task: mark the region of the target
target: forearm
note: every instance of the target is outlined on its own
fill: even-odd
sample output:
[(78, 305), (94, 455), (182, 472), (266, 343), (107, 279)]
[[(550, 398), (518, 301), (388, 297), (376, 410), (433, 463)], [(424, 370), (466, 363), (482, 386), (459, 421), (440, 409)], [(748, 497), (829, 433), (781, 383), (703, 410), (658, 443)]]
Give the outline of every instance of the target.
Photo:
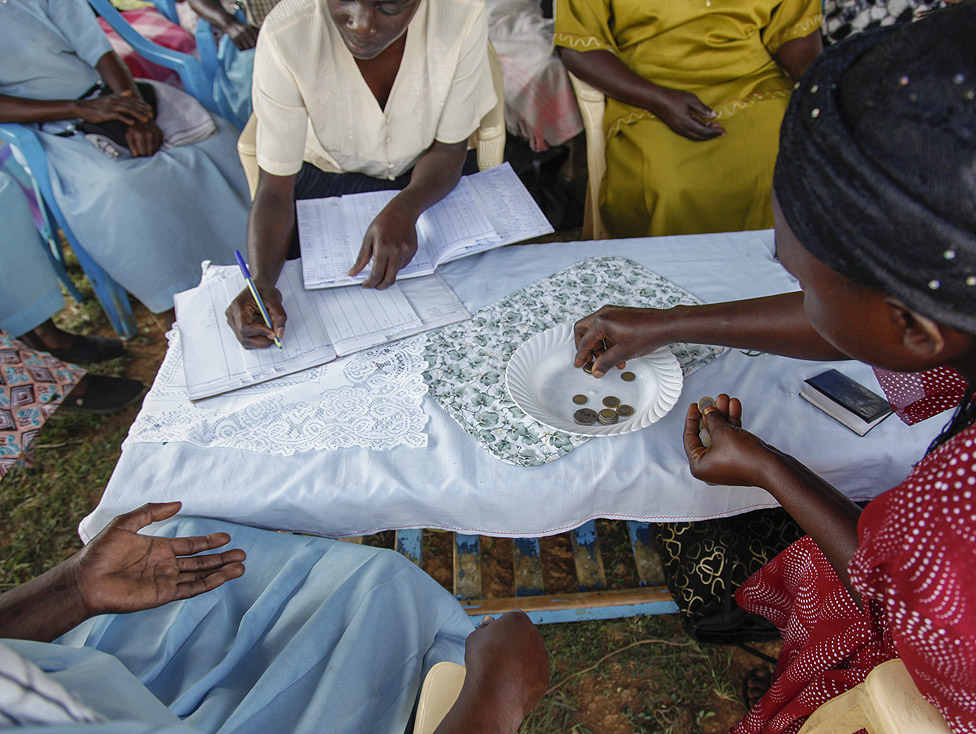
[(133, 78), (128, 69), (115, 53), (110, 51), (102, 56), (96, 63), (95, 68), (106, 85), (113, 93), (120, 94), (127, 91), (131, 92), (136, 98), (142, 98)]
[(228, 25), (236, 20), (234, 16), (226, 12), (218, 0), (187, 0), (191, 8), (202, 18), (218, 29), (225, 31)]
[(467, 142), (446, 144), (435, 141), (414, 166), (410, 183), (395, 198), (398, 204), (405, 205), (416, 219), (426, 210), (449, 194), (459, 182), (466, 155)]
[(78, 100), (35, 100), (0, 94), (0, 123), (39, 123), (73, 119), (81, 117), (80, 107)]
[(87, 619), (89, 615), (81, 599), (70, 560), (59, 565), (40, 576), (0, 596), (0, 637), (50, 642)]
[(653, 110), (657, 103), (660, 87), (632, 70), (612, 52), (605, 50), (581, 52), (566, 48), (560, 47), (559, 53), (565, 67), (581, 80), (595, 87), (607, 95), (623, 102), (644, 109)]
[[(259, 184), (249, 213), (247, 227), (247, 248), (249, 269), (257, 285), (274, 286), (286, 259), (295, 231), (294, 177), (271, 177), (261, 170)], [(274, 180), (274, 185), (265, 185), (268, 180)]]
[(802, 291), (760, 298), (714, 304), (675, 307), (664, 313), (669, 342), (699, 343), (766, 352), (799, 359), (818, 360), (840, 360), (849, 358), (830, 344), (813, 329), (804, 313)]
[(523, 719), (521, 699), (517, 696), (507, 696), (497, 690), (481, 690), (477, 684), (467, 678), (458, 699), (433, 734), (516, 734)]
[(789, 40), (780, 47), (775, 56), (778, 63), (793, 80), (799, 80), (808, 67), (822, 52), (823, 48), (820, 29), (805, 37)]
[(857, 521), (862, 509), (842, 493), (794, 458), (769, 446), (770, 460), (764, 470), (760, 485), (773, 496), (790, 515), (819, 546), (856, 602), (860, 605), (860, 595), (852, 587), (848, 571), (848, 566), (857, 548)]

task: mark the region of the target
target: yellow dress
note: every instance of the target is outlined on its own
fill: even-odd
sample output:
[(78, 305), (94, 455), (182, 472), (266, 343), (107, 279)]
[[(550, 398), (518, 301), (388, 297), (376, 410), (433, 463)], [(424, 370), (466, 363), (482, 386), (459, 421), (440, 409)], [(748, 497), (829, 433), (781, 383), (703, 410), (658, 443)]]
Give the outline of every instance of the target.
[(682, 234), (769, 228), (773, 223), (770, 196), (780, 125), (794, 83), (777, 65), (773, 56), (783, 43), (816, 32), (822, 22), (820, 0), (557, 0), (554, 44), (582, 52), (603, 49), (614, 53), (633, 71), (661, 86), (692, 92), (716, 112), (728, 135), (698, 142), (680, 136), (650, 112), (608, 97), (605, 116), (607, 172), (601, 185), (600, 208), (605, 227), (612, 237)]

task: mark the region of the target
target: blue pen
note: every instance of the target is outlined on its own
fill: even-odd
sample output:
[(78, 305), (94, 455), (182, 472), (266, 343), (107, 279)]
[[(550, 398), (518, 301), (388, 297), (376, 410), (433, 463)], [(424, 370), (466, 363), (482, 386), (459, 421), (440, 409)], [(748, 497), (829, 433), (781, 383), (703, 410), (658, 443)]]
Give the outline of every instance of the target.
[(259, 308), (263, 318), (269, 329), (272, 329), (274, 343), (280, 348), (283, 348), (282, 344), (278, 337), (274, 334), (274, 329), (270, 317), (256, 288), (243, 258), (239, 251), (235, 249), (235, 256), (244, 278)]

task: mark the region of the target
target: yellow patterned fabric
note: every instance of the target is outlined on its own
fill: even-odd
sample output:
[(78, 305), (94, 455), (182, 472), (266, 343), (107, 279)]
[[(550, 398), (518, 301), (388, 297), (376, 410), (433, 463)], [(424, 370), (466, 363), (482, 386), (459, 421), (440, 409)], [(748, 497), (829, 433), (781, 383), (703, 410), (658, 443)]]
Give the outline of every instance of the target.
[(821, 0), (556, 0), (555, 45), (583, 52), (601, 49), (614, 53), (631, 69), (660, 86), (692, 92), (716, 112), (728, 135), (699, 143), (679, 136), (648, 111), (608, 97), (605, 116), (607, 173), (601, 187), (601, 213), (609, 235), (615, 237), (699, 233), (769, 228), (773, 224), (770, 200), (772, 173), (778, 145), (779, 126), (794, 82), (777, 66), (773, 55), (787, 41), (820, 31)]

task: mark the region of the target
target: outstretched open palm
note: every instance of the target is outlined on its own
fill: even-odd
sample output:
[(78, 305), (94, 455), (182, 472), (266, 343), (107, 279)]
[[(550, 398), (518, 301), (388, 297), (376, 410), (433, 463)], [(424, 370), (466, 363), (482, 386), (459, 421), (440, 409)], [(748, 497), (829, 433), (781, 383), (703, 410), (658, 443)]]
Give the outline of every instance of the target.
[(75, 575), (82, 600), (91, 614), (134, 612), (163, 605), (171, 601), (189, 598), (211, 590), (244, 573), (245, 551), (238, 549), (203, 555), (198, 554), (226, 545), (230, 540), (228, 533), (215, 533), (204, 536), (170, 538), (141, 535), (138, 531), (152, 523), (170, 518), (178, 512), (181, 506), (179, 502), (150, 503), (114, 519), (80, 552), (68, 562), (75, 563)]

